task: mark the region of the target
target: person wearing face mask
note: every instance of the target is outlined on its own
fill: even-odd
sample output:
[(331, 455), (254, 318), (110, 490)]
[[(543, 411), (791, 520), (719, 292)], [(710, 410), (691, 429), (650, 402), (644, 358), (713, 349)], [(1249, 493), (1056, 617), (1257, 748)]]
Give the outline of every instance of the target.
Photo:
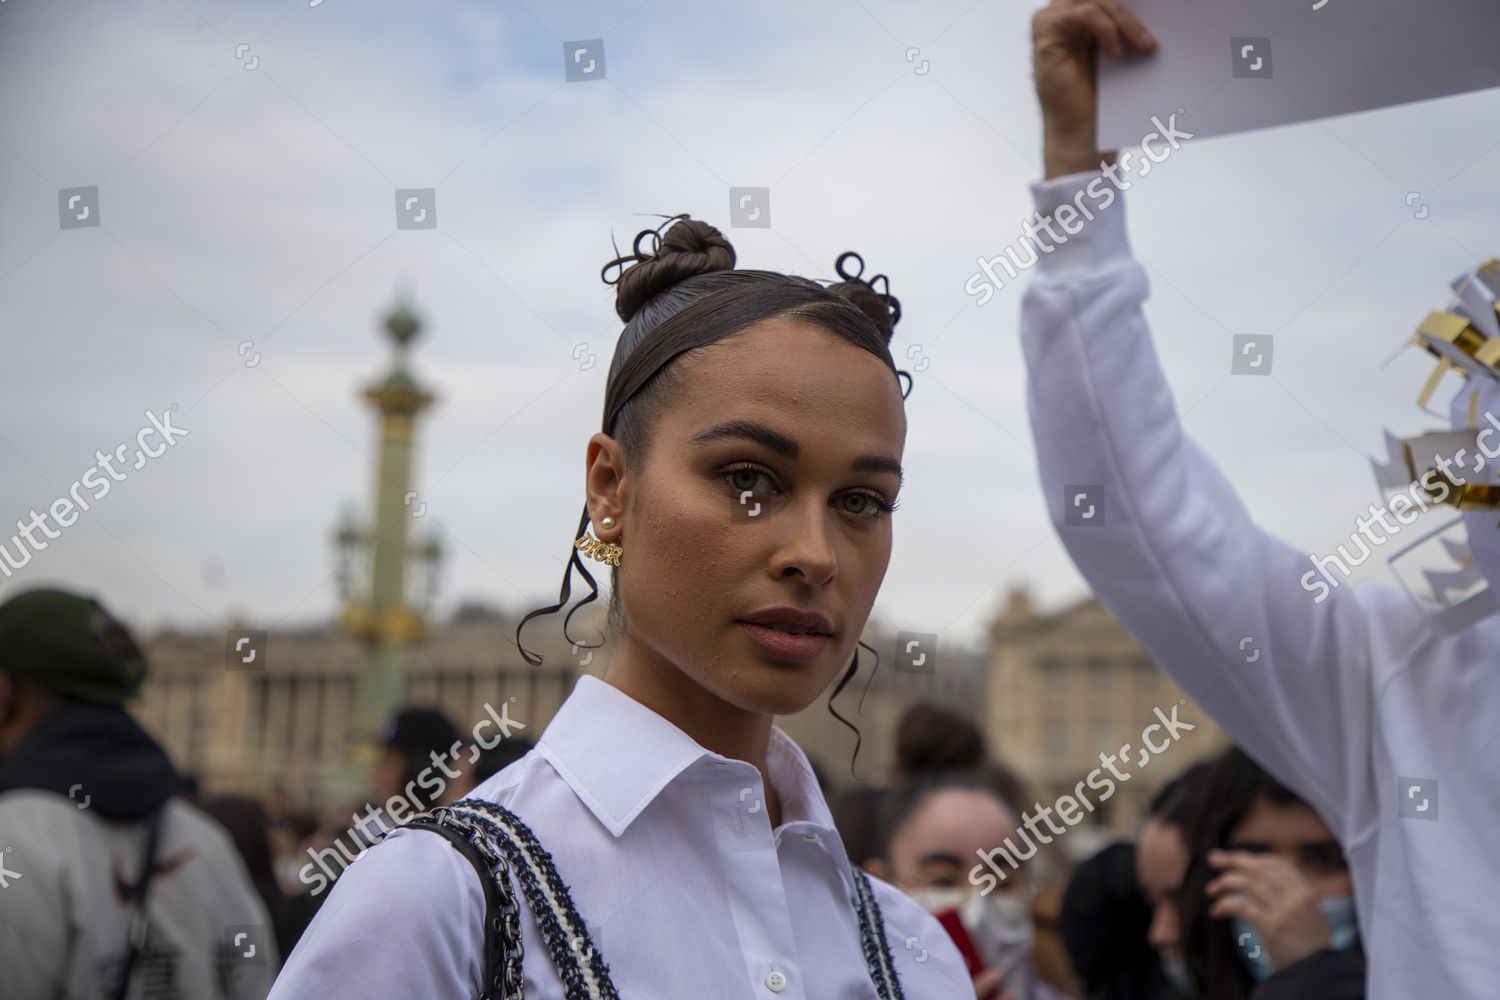
[(1242, 750), (1233, 747), (1216, 761), (1198, 788), (1199, 801), (1187, 831), (1188, 858), (1180, 895), (1180, 936), (1182, 956), (1198, 996), (1220, 1000), (1364, 1000), (1366, 964), (1355, 909), (1352, 880), (1342, 848), (1316, 810), (1276, 780)]
[[(1024, 781), (989, 744), (988, 738), (970, 713), (934, 701), (916, 700), (903, 711), (896, 726), (893, 782), (898, 785), (923, 774), (950, 771), (970, 771), (985, 779), (1003, 802), (1018, 803), (1032, 801)], [(1081, 995), (1082, 986), (1069, 959), (1059, 925), (1063, 891), (1073, 862), (1060, 840), (1038, 844), (1036, 854), (1027, 865), (1037, 889), (1031, 905), (1036, 932), (1030, 956), (1039, 978), (1067, 995)], [(871, 844), (878, 838), (878, 829), (870, 829)]]
[(1036, 932), (1031, 906), (1033, 889), (1021, 868), (987, 894), (979, 892), (966, 877), (976, 854), (1016, 836), (1020, 825), (1014, 810), (997, 795), (985, 777), (967, 770), (928, 773), (904, 782), (888, 795), (879, 822), (879, 855), (863, 863), (869, 873), (896, 885), (939, 919), (968, 963), (978, 1000), (1064, 1000), (1068, 996), (1040, 979), (1031, 958)]

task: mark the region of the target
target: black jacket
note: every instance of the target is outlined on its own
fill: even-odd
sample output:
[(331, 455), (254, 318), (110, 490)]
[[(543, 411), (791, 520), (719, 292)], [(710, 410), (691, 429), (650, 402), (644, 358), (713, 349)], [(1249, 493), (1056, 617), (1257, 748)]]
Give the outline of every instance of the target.
[(1364, 1000), (1366, 962), (1362, 949), (1356, 946), (1348, 949), (1326, 949), (1318, 951), (1274, 973), (1257, 985), (1249, 1000)]

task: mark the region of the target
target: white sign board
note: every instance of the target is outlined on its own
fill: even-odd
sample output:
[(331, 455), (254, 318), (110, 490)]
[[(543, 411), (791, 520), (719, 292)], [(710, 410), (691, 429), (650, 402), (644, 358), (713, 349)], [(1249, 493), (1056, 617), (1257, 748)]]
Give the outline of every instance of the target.
[[(1160, 42), (1157, 50), (1145, 58), (1133, 52), (1119, 61), (1101, 53), (1099, 71), (1099, 148), (1114, 149), (1136, 145), (1152, 130), (1151, 115), (1167, 116), (1181, 108), (1180, 126), (1196, 136), (1219, 135), (1305, 121), (1500, 86), (1500, 0), (1125, 0)], [(1500, 121), (1490, 124), (1500, 140)]]

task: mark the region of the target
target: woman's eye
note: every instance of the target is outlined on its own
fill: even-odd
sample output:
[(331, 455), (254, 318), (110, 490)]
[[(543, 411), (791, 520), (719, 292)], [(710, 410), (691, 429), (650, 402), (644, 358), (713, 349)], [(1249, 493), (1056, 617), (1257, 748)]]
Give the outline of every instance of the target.
[[(759, 497), (769, 497), (779, 492), (775, 479), (765, 470), (757, 466), (741, 465), (727, 468), (720, 472), (721, 478), (742, 501), (748, 495)], [(873, 491), (858, 490), (836, 496), (831, 502), (843, 512), (859, 518), (873, 518), (895, 511), (897, 504), (886, 501), (883, 496)]]
[(1305, 858), (1309, 868), (1317, 872), (1339, 872), (1347, 870), (1347, 860), (1337, 845), (1325, 845), (1312, 848), (1307, 851)]
[(734, 490), (738, 494), (742, 495), (747, 492), (759, 496), (769, 495), (774, 488), (762, 488), (763, 483), (768, 487), (773, 486), (769, 477), (761, 470), (750, 467), (739, 467), (726, 470), (724, 474), (724, 479)]
[(876, 494), (867, 492), (855, 492), (843, 496), (840, 500), (844, 505), (846, 512), (863, 517), (875, 517), (895, 510), (897, 505), (886, 501)]

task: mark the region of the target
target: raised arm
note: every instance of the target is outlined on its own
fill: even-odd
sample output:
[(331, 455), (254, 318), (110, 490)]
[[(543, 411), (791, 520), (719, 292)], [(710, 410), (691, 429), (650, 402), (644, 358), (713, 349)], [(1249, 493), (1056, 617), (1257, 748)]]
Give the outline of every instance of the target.
[(1348, 585), (1327, 592), (1303, 587), (1309, 557), (1257, 528), (1219, 468), (1184, 432), (1153, 347), (1142, 307), (1150, 288), (1145, 270), (1131, 255), (1125, 228), (1124, 193), (1098, 167), (1115, 159), (1094, 149), (1092, 39), (1113, 53), (1112, 32), (1131, 37), (1134, 18), (1115, 0), (1057, 0), (1034, 21), (1037, 87), (1044, 111), (1047, 178), (1032, 187), (1041, 216), (1054, 216), (1061, 205), (1086, 206), (1093, 218), (1040, 259), (1023, 297), (1021, 327), (1027, 365), (1029, 405), (1043, 491), (1063, 543), (1095, 592), (1160, 665), (1252, 755), (1314, 805), (1347, 843), (1370, 827), (1376, 796), (1358, 794), (1370, 784), (1372, 687), (1370, 611)]

